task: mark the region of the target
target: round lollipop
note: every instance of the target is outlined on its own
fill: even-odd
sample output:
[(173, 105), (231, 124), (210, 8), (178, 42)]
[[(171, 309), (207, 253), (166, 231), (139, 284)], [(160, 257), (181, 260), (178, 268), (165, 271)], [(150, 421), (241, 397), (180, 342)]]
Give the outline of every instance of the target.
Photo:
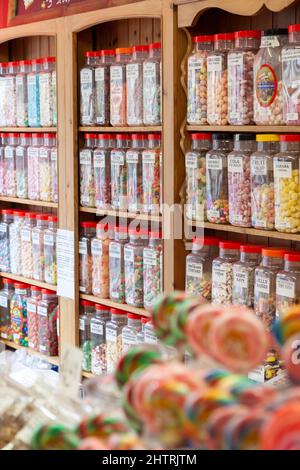
[(246, 415), (248, 411), (246, 407), (239, 405), (231, 405), (233, 406), (219, 408), (213, 411), (209, 417), (206, 428), (206, 445), (209, 450), (224, 450), (223, 440), (224, 436), (224, 428), (231, 419), (235, 417), (240, 416)]
[(131, 433), (128, 433), (124, 434), (112, 434), (108, 439), (108, 445), (109, 449), (116, 450), (141, 450), (145, 449), (145, 448), (141, 440), (135, 434)]
[(125, 433), (129, 430), (127, 426), (121, 419), (115, 417), (100, 415), (91, 416), (84, 418), (79, 425), (77, 431), (81, 439), (89, 437), (94, 437), (105, 438), (114, 433)]
[(259, 450), (260, 446), (260, 433), (266, 417), (263, 408), (255, 411), (250, 411), (245, 415), (237, 416), (230, 419), (225, 426), (224, 431), (224, 446), (226, 450)]
[(282, 351), (282, 357), (289, 377), (291, 381), (295, 384), (300, 385), (300, 334), (296, 334), (298, 335), (291, 336), (284, 345)]
[(295, 305), (297, 306), (290, 307), (282, 313), (281, 317), (277, 320), (274, 326), (273, 330), (273, 334), (279, 344), (282, 345), (292, 336), (299, 334), (300, 336), (300, 309), (299, 305)]
[(77, 449), (80, 444), (80, 442), (77, 435), (72, 431), (65, 426), (60, 424), (52, 424), (50, 425), (43, 425), (38, 428), (35, 432), (33, 436), (31, 446), (33, 450), (72, 450)]
[(110, 450), (110, 447), (109, 447), (101, 440), (97, 438), (93, 437), (89, 437), (89, 438), (84, 439), (81, 443), (78, 449), (79, 450), (83, 450), (87, 451), (94, 450)]
[(261, 450), (300, 450), (300, 402), (291, 402), (285, 404), (269, 416), (264, 425), (261, 432)]

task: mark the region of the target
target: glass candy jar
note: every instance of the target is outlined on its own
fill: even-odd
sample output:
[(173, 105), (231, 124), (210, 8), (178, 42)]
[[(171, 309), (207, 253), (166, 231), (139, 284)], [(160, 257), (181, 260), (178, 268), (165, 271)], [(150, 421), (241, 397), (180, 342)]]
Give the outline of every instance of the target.
[(58, 181), (57, 160), (57, 139), (55, 139), (54, 145), (51, 149), (50, 158), (51, 180), (51, 202), (58, 202)]
[(37, 310), (39, 303), (42, 299), (41, 288), (34, 286), (30, 286), (31, 294), (27, 301), (27, 312), (28, 334), (28, 347), (34, 350), (37, 351), (39, 350), (39, 338), (38, 317)]
[(143, 274), (144, 308), (151, 309), (156, 299), (162, 293), (163, 278), (162, 280), (163, 272), (163, 254), (162, 233), (158, 231), (150, 231), (149, 236), (149, 245), (143, 249)]
[(39, 152), (39, 193), (41, 201), (51, 202), (53, 190), (52, 185), (53, 183), (52, 178), (53, 174), (52, 167), (52, 157), (51, 159), (53, 148), (57, 147), (56, 146), (56, 134), (52, 133), (43, 133), (44, 141), (43, 146), (40, 147)]
[(148, 149), (144, 150), (142, 154), (142, 164), (143, 186), (143, 213), (159, 214), (161, 211), (162, 171), (161, 141), (161, 134), (148, 134)]
[(126, 153), (127, 173), (127, 187), (128, 209), (131, 212), (137, 212), (141, 211), (142, 207), (143, 199), (143, 186), (142, 163), (142, 154), (143, 150), (147, 147), (148, 143), (144, 134), (132, 134), (131, 136), (132, 140), (130, 149), (128, 149)]
[(22, 276), (26, 277), (30, 279), (33, 278), (33, 244), (32, 233), (33, 229), (36, 225), (36, 214), (31, 212), (25, 212), (25, 220), (24, 224), (21, 228), (20, 233), (21, 231), (21, 270)]
[(55, 91), (53, 88), (53, 74), (56, 69), (56, 57), (47, 57), (43, 59), (42, 68), (39, 76), (40, 94), (40, 122), (42, 127), (51, 127), (55, 125), (53, 119), (54, 115), (53, 111), (54, 107), (54, 100), (56, 100)]
[(112, 308), (111, 311), (111, 320), (106, 323), (106, 350), (107, 372), (109, 374), (114, 373), (116, 367), (119, 360), (122, 355), (122, 332), (123, 328), (126, 324), (127, 320), (127, 313), (124, 311)]
[(127, 176), (126, 153), (131, 144), (131, 135), (125, 134), (116, 134), (116, 146), (111, 152), (111, 205), (113, 209), (120, 210), (127, 210)]
[(79, 156), (80, 164), (80, 202), (81, 206), (86, 207), (95, 207), (95, 192), (94, 173), (93, 152), (95, 145), (96, 134), (86, 133), (88, 134), (84, 134), (84, 148), (80, 152), (80, 158)]
[(14, 294), (14, 281), (10, 279), (5, 279), (4, 277), (3, 281), (3, 287), (0, 292), (0, 337), (7, 340), (12, 340), (11, 324), (10, 307), (11, 300)]
[(219, 242), (219, 248), (220, 250), (219, 257), (213, 260), (212, 267), (212, 302), (219, 304), (230, 304), (232, 301), (233, 275), (233, 264), (239, 259), (240, 253), (240, 243), (236, 242), (224, 242)]
[(30, 133), (20, 133), (20, 142), (16, 149), (16, 193), (18, 198), (28, 198), (28, 148), (31, 144), (31, 137), (32, 137)]
[(39, 187), (40, 179), (39, 173), (40, 161), (39, 154), (40, 148), (43, 144), (43, 138), (44, 140), (43, 134), (33, 133), (32, 136), (32, 140), (31, 144), (28, 148), (27, 152), (28, 160), (28, 195), (29, 199), (34, 200), (39, 200), (40, 194), (40, 185)]
[(44, 232), (44, 261), (45, 265), (44, 272), (45, 276), (44, 277), (45, 282), (53, 285), (57, 285), (57, 271), (56, 248), (57, 226), (58, 218), (55, 216), (48, 216), (48, 228)]
[(31, 68), (31, 60), (23, 60), (19, 62), (19, 70), (16, 76), (16, 106), (17, 122), (17, 126), (22, 127), (28, 127), (28, 103), (27, 80), (27, 76)]
[(114, 240), (110, 242), (109, 249), (109, 295), (110, 299), (116, 302), (121, 303), (125, 303), (125, 283), (124, 260), (124, 247), (128, 242), (128, 237), (127, 226), (119, 226), (115, 227), (115, 236)]
[(148, 46), (139, 45), (141, 46), (132, 46), (132, 56), (130, 61), (126, 65), (126, 122), (128, 126), (138, 126), (143, 124), (143, 63), (148, 54)]
[(111, 149), (115, 146), (114, 134), (98, 134), (95, 143), (96, 148), (95, 148), (93, 156), (94, 170), (95, 201), (96, 208), (101, 209), (109, 209), (111, 200)]
[(27, 300), (30, 295), (30, 288), (27, 284), (21, 283), (14, 283), (15, 291), (12, 297), (10, 305), (11, 328), (12, 334), (13, 342), (21, 346), (28, 347), (28, 339), (27, 316)]
[(8, 133), (7, 138), (7, 144), (4, 149), (4, 182), (5, 192), (6, 196), (13, 197), (17, 197), (16, 171), (16, 149), (19, 143), (20, 133)]
[(58, 354), (57, 318), (58, 300), (55, 292), (46, 289), (42, 289), (42, 297), (37, 307), (38, 321), (39, 352), (47, 356), (57, 356)]
[(9, 209), (5, 209), (1, 211), (2, 217), (0, 224), (0, 270), (4, 272), (10, 272), (10, 248), (9, 227), (13, 222), (14, 218), (13, 214), (13, 210)]
[(110, 122), (110, 103), (109, 99), (110, 93), (110, 67), (113, 63), (115, 59), (115, 50), (101, 50), (100, 53), (96, 53), (100, 56), (100, 61), (96, 64), (95, 73), (95, 119), (96, 125), (104, 126), (108, 126)]
[(32, 230), (32, 239), (33, 261), (33, 279), (44, 282), (44, 270), (45, 266), (44, 257), (44, 233), (48, 226), (48, 220), (49, 214), (36, 214), (36, 226)]
[(254, 280), (255, 268), (260, 264), (262, 247), (254, 245), (240, 245), (240, 260), (233, 264), (233, 278), (232, 299), (232, 303), (236, 305), (244, 305), (252, 308), (254, 301)]
[(27, 83), (28, 105), (28, 121), (29, 127), (40, 127), (40, 85), (39, 76), (42, 67), (43, 59), (32, 59), (31, 62), (31, 69), (27, 76)]
[(92, 239), (91, 244), (92, 268), (92, 293), (96, 296), (102, 298), (108, 298), (109, 294), (109, 247), (110, 241), (108, 233), (108, 224), (100, 221), (97, 225), (96, 230), (96, 237)]
[(96, 307), (96, 312), (92, 316), (90, 322), (91, 346), (91, 372), (96, 375), (104, 374), (107, 372), (106, 359), (106, 325), (110, 318), (110, 309), (105, 306), (97, 304)]
[(83, 222), (80, 224), (81, 230), (81, 234), (79, 242), (79, 268), (80, 288), (80, 292), (87, 294), (92, 294), (92, 263), (91, 242), (96, 234), (96, 222)]
[(95, 78), (96, 56), (96, 52), (90, 51), (85, 53), (86, 60), (86, 64), (80, 71), (80, 120), (82, 126), (91, 126), (95, 124), (95, 99), (94, 95), (95, 91)]
[(5, 78), (5, 95), (6, 93), (5, 102), (7, 104), (6, 111), (6, 126), (11, 127), (16, 127), (17, 123), (16, 102), (17, 95), (16, 94), (16, 76), (19, 70), (19, 63), (15, 61), (7, 63), (7, 72)]
[(111, 65), (110, 70), (110, 122), (112, 126), (126, 126), (126, 103), (127, 102), (126, 95), (126, 64), (130, 61), (131, 55), (131, 48), (116, 48), (116, 58), (115, 63)]
[(286, 125), (300, 125), (300, 83), (298, 78), (299, 74), (300, 44), (300, 24), (295, 24), (293, 25), (289, 25), (288, 29), (289, 37), (289, 43), (282, 48), (282, 71), (283, 93), (283, 118)]
[(21, 228), (25, 222), (24, 218), (25, 216), (25, 211), (13, 211), (13, 222), (9, 226), (9, 241), (10, 263), (10, 273), (17, 275), (21, 275), (22, 271), (21, 254)]
[(143, 63), (143, 121), (144, 125), (161, 125), (161, 43), (151, 43), (149, 46), (149, 56)]
[(298, 305), (300, 302), (300, 253), (286, 253), (284, 256), (284, 270), (279, 272), (276, 277), (276, 314), (279, 318), (287, 308), (293, 305)]
[[(5, 180), (5, 166), (4, 149), (7, 143), (7, 133), (0, 133), (0, 194), (1, 196), (6, 195)], [(1, 75), (0, 77), (0, 94), (1, 92)], [(0, 110), (0, 114), (1, 116), (1, 112)]]
[(122, 332), (122, 355), (126, 354), (129, 350), (135, 347), (138, 343), (138, 339), (137, 334), (141, 331), (142, 327), (141, 322), (141, 316), (133, 313), (127, 313), (127, 325), (123, 327)]
[(84, 371), (91, 372), (91, 336), (90, 323), (92, 318), (95, 314), (95, 305), (93, 302), (82, 300), (80, 303), (79, 329), (79, 337), (80, 345), (83, 354), (83, 358), (82, 367)]
[(134, 228), (129, 230), (129, 243), (125, 245), (124, 249), (125, 271), (125, 300), (127, 304), (136, 307), (143, 307), (144, 298), (143, 297), (143, 250), (147, 242), (148, 231), (142, 229), (138, 231)]

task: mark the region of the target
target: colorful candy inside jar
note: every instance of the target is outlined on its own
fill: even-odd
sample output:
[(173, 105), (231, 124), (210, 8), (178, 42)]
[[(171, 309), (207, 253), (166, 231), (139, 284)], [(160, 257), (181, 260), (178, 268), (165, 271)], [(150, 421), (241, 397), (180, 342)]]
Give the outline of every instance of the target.
[(19, 62), (19, 68), (18, 72), (16, 76), (16, 103), (17, 127), (28, 127), (28, 104), (27, 81), (27, 75), (31, 68), (31, 60), (23, 60)]
[[(43, 59), (42, 68), (39, 76), (40, 98), (40, 121), (42, 127), (51, 127), (55, 125), (53, 121), (54, 115), (53, 111), (54, 107), (54, 101), (56, 100), (55, 91), (53, 88), (54, 81), (53, 79), (53, 75), (56, 70), (56, 57), (47, 57)], [(56, 74), (55, 77), (56, 80)]]
[(240, 250), (240, 243), (236, 242), (224, 242), (219, 242), (219, 248), (220, 250), (219, 257), (213, 260), (212, 269), (212, 302), (218, 304), (230, 304), (232, 301), (233, 275), (233, 263), (239, 260)]
[(300, 24), (295, 24), (293, 25), (289, 25), (288, 29), (289, 37), (289, 43), (282, 48), (282, 71), (283, 93), (283, 116), (285, 124), (290, 125), (300, 125), (300, 89), (298, 77), (299, 73), (300, 33)]
[(232, 303), (235, 305), (244, 305), (252, 308), (254, 301), (254, 282), (255, 268), (260, 264), (262, 247), (254, 245), (240, 245), (240, 260), (233, 264), (233, 276), (232, 299)]
[(58, 299), (55, 292), (46, 289), (42, 289), (42, 298), (38, 305), (37, 310), (38, 317), (39, 347), (39, 352), (48, 356), (54, 356), (58, 355), (57, 321)]
[(127, 102), (126, 95), (126, 64), (130, 61), (132, 49), (130, 48), (116, 48), (116, 59), (115, 63), (111, 65), (110, 70), (110, 122), (112, 126), (126, 126), (126, 106)]
[(38, 315), (37, 310), (39, 303), (42, 299), (41, 288), (35, 286), (31, 286), (31, 294), (27, 301), (27, 312), (28, 334), (28, 347), (34, 350), (37, 351), (39, 350), (39, 336), (38, 319)]
[(48, 227), (48, 220), (49, 214), (36, 214), (36, 226), (32, 230), (32, 242), (33, 264), (33, 279), (44, 282), (44, 270), (45, 266), (44, 255), (44, 232)]
[(149, 56), (143, 63), (143, 121), (144, 125), (161, 125), (161, 116), (162, 112), (161, 99), (162, 94), (161, 91), (161, 43), (151, 43), (149, 46)]
[(132, 56), (130, 61), (126, 65), (126, 122), (128, 126), (137, 126), (143, 124), (143, 63), (148, 55), (148, 46), (141, 45), (132, 47)]
[(83, 222), (80, 224), (81, 230), (81, 236), (79, 242), (79, 262), (80, 292), (87, 294), (92, 294), (92, 265), (91, 240), (95, 237), (96, 233), (96, 222)]
[(131, 144), (131, 135), (125, 134), (116, 134), (116, 146), (111, 152), (111, 205), (113, 209), (122, 210), (127, 210), (128, 205), (127, 196), (127, 176), (126, 153)]
[(4, 148), (4, 184), (5, 192), (6, 196), (13, 197), (17, 197), (16, 172), (16, 149), (19, 143), (20, 133), (7, 133), (7, 144)]
[(101, 209), (109, 209), (111, 204), (111, 149), (115, 147), (114, 134), (98, 134), (95, 143), (96, 148), (93, 153), (94, 175), (95, 197), (95, 207)]
[(94, 96), (95, 84), (95, 74), (96, 60), (97, 56), (96, 52), (90, 51), (85, 52), (86, 62), (85, 66), (81, 69), (80, 74), (80, 120), (82, 126), (91, 126), (95, 124), (95, 100)]
[(53, 191), (52, 189), (53, 185), (52, 178), (53, 177), (51, 165), (51, 156), (53, 151), (56, 147), (56, 134), (52, 133), (43, 134), (44, 138), (44, 144), (39, 150), (39, 186), (40, 200), (49, 202), (52, 200), (52, 196)]
[(161, 134), (148, 134), (148, 140), (149, 148), (143, 151), (142, 160), (143, 169), (142, 167), (143, 181), (143, 213), (159, 214), (161, 211), (161, 191), (162, 173), (161, 168), (162, 164), (161, 153)]
[(31, 146), (31, 141), (32, 135), (29, 133), (20, 133), (20, 140), (19, 144), (16, 149), (16, 192), (18, 198), (28, 198), (28, 147)]
[(91, 348), (91, 372), (96, 375), (106, 374), (107, 369), (106, 360), (106, 324), (110, 319), (110, 309), (105, 306), (97, 304), (96, 307), (96, 311), (94, 315), (92, 315), (90, 322)]
[(21, 275), (22, 271), (21, 254), (21, 228), (25, 222), (24, 218), (25, 216), (25, 211), (17, 210), (19, 211), (13, 211), (13, 222), (9, 226), (9, 243), (10, 265), (10, 273), (17, 275)]
[(93, 154), (93, 150), (95, 146), (95, 140), (97, 136), (96, 134), (88, 133), (84, 135), (84, 148), (80, 152), (80, 204), (85, 207), (95, 207), (95, 192), (94, 173)]
[(31, 70), (27, 77), (27, 83), (28, 105), (28, 121), (29, 127), (40, 127), (41, 124), (40, 119), (40, 86), (39, 75), (42, 69), (43, 59), (33, 59), (31, 62)]
[(48, 216), (48, 229), (44, 231), (44, 251), (45, 273), (45, 282), (56, 286), (57, 280), (57, 271), (56, 248), (57, 225), (58, 219), (56, 216)]
[(100, 63), (97, 62), (95, 70), (95, 120), (96, 124), (101, 126), (109, 125), (110, 119), (110, 104), (109, 100), (110, 92), (110, 65), (114, 62), (115, 58), (115, 50), (102, 50), (96, 53), (98, 58), (100, 58)]
[(3, 278), (3, 287), (0, 292), (0, 337), (7, 340), (12, 340), (11, 321), (11, 312), (10, 308), (11, 300), (14, 294), (14, 281), (9, 279)]
[(91, 372), (91, 354), (92, 350), (91, 341), (91, 337), (90, 324), (92, 316), (95, 315), (95, 305), (93, 302), (82, 300), (80, 303), (81, 310), (79, 318), (79, 337), (80, 345), (83, 355), (83, 359), (82, 366), (83, 370), (88, 371), (86, 372)]
[(1, 211), (2, 219), (0, 225), (0, 270), (6, 272), (10, 272), (10, 247), (9, 232), (9, 228), (10, 224), (12, 224), (14, 219), (13, 214), (13, 210), (9, 209), (4, 209)]
[(23, 283), (15, 283), (15, 292), (11, 300), (10, 306), (11, 326), (12, 336), (14, 343), (19, 344), (17, 345), (28, 347), (28, 339), (27, 316), (27, 300), (30, 295), (30, 290), (28, 285)]
[(115, 227), (115, 235), (114, 240), (110, 242), (109, 249), (109, 295), (110, 299), (116, 302), (123, 303), (125, 302), (125, 279), (124, 256), (124, 247), (128, 242), (128, 235), (127, 226), (120, 225)]
[(143, 285), (144, 293), (144, 307), (149, 309), (153, 306), (156, 299), (162, 291), (163, 279), (162, 281), (163, 259), (162, 233), (158, 231), (150, 231), (149, 236), (149, 245), (143, 249), (143, 271), (144, 287)]
[(137, 307), (143, 307), (144, 298), (143, 287), (143, 250), (147, 243), (148, 231), (142, 229), (138, 230), (134, 228), (129, 229), (129, 243), (124, 248), (125, 283), (125, 300), (127, 304)]
[(286, 309), (291, 306), (296, 304), (297, 306), (300, 302), (300, 255), (298, 251), (294, 253), (288, 253), (284, 255), (284, 270), (279, 272), (278, 273), (276, 279), (276, 315), (280, 318)]
[(127, 315), (125, 311), (120, 310), (111, 308), (111, 320), (106, 323), (106, 350), (107, 372), (110, 374), (114, 372), (116, 367), (119, 360), (122, 355), (122, 330), (125, 325), (127, 321)]
[(109, 294), (109, 274), (108, 270), (109, 264), (109, 248), (110, 240), (108, 234), (108, 224), (104, 222), (98, 222), (96, 229), (96, 237), (92, 239), (91, 244), (92, 266), (92, 291), (93, 295), (103, 298), (107, 298)]
[(39, 152), (40, 147), (42, 147), (43, 143), (43, 134), (33, 133), (32, 136), (32, 140), (31, 144), (28, 148), (27, 152), (28, 160), (28, 195), (29, 199), (34, 200), (40, 200), (40, 189), (39, 182), (40, 184), (39, 167), (40, 167)]
[(146, 137), (144, 134), (132, 134), (131, 148), (127, 150), (126, 154), (127, 172), (127, 187), (128, 209), (131, 212), (136, 212), (141, 211), (143, 202), (143, 187), (142, 164), (142, 151), (148, 147), (147, 135)]
[(122, 354), (124, 355), (128, 351), (136, 346), (138, 341), (137, 334), (141, 331), (142, 327), (141, 322), (141, 316), (133, 313), (127, 313), (127, 325), (124, 326), (122, 330)]
[(29, 278), (33, 278), (33, 244), (32, 233), (33, 229), (36, 225), (36, 214), (31, 212), (25, 212), (25, 222), (21, 229), (21, 268), (22, 276)]

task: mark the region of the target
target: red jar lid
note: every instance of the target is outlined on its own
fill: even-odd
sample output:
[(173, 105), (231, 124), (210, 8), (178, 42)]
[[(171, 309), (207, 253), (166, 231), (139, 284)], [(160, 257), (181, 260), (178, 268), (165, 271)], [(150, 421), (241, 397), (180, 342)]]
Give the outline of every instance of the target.
[(145, 45), (140, 45), (136, 46), (133, 46), (132, 48), (132, 52), (147, 52), (149, 50), (149, 46)]
[(193, 41), (194, 43), (198, 43), (213, 42), (214, 40), (214, 36), (212, 35), (198, 35), (200, 36), (195, 36), (193, 37)]
[(28, 138), (28, 139), (32, 138), (32, 134), (30, 133), (20, 133), (20, 138), (24, 139)]
[(261, 253), (263, 248), (263, 246), (255, 245), (241, 245), (240, 247), (240, 251), (244, 253)]
[(131, 140), (131, 135), (129, 134), (116, 134), (116, 139), (119, 140)]
[(11, 132), (7, 134), (9, 138), (19, 138), (20, 136), (20, 134), (19, 133)]
[(101, 311), (108, 311), (109, 309), (109, 307), (99, 304), (96, 304), (96, 310)]
[(140, 133), (139, 134), (135, 133), (133, 134), (131, 134), (131, 139), (134, 140), (143, 140), (147, 138), (147, 135)]
[(90, 307), (92, 307), (96, 305), (92, 302), (87, 300), (81, 300), (80, 303), (81, 306)]
[(149, 48), (150, 50), (155, 49), (161, 49), (161, 43), (159, 42), (155, 43), (153, 43), (149, 44)]
[(128, 318), (132, 319), (136, 319), (140, 320), (141, 319), (141, 315), (136, 314), (132, 313), (128, 313), (127, 316)]
[(56, 216), (48, 216), (48, 221), (51, 222), (58, 222), (58, 217)]
[(97, 134), (91, 133), (85, 133), (84, 135), (84, 139), (92, 139), (97, 138)]
[(222, 33), (220, 34), (215, 34), (214, 37), (214, 41), (225, 40), (234, 40), (234, 33)]
[(25, 218), (34, 219), (35, 219), (37, 214), (32, 212), (26, 212), (25, 214)]
[(31, 61), (29, 60), (21, 60), (19, 63), (20, 66), (24, 66), (31, 65)]
[(234, 33), (234, 37), (237, 38), (261, 38), (261, 31), (255, 30), (246, 30), (242, 31), (238, 31)]
[(151, 318), (146, 317), (142, 317), (141, 319), (141, 323), (144, 324), (145, 324), (151, 321)]
[(232, 242), (223, 241), (219, 242), (219, 247), (223, 249), (240, 249), (241, 243), (239, 242)]
[(262, 254), (265, 258), (266, 257), (283, 258), (286, 252), (286, 250), (279, 248), (263, 248), (262, 250)]
[(46, 289), (42, 289), (42, 294), (51, 295), (55, 294), (55, 290)]
[(283, 142), (299, 142), (300, 140), (300, 134), (283, 134), (281, 135), (280, 136), (280, 141)]
[(292, 24), (294, 25), (289, 25), (288, 27), (288, 31), (289, 33), (294, 32), (299, 32), (300, 30), (300, 24)]
[(96, 138), (99, 140), (107, 140), (112, 139), (114, 138), (113, 134), (96, 134)]
[(43, 134), (37, 133), (32, 133), (31, 136), (32, 134), (32, 138), (37, 139), (41, 139), (43, 138)]
[(56, 137), (56, 133), (44, 133), (43, 136), (45, 139), (51, 139), (51, 138), (55, 139)]
[(115, 50), (101, 50), (100, 52), (101, 56), (107, 56), (114, 55), (115, 57)]
[(18, 211), (13, 211), (13, 215), (19, 216), (20, 217), (25, 217), (25, 211), (17, 210)]
[(161, 140), (161, 134), (155, 133), (157, 134), (150, 133), (152, 134), (148, 134), (148, 140)]
[(49, 214), (36, 214), (36, 219), (39, 220), (44, 220), (44, 221), (48, 220)]
[(85, 57), (95, 57), (96, 55), (95, 51), (88, 51), (85, 53)]
[(40, 287), (36, 286), (30, 286), (30, 289), (33, 291), (37, 292), (41, 292), (42, 290)]
[(4, 278), (3, 280), (3, 284), (15, 284), (15, 281), (11, 279)]
[(125, 311), (114, 308), (111, 308), (111, 314), (116, 315), (127, 315), (127, 312)]
[(45, 57), (43, 60), (44, 63), (52, 63), (56, 62), (56, 57)]
[(88, 221), (86, 222), (82, 222), (80, 223), (80, 227), (85, 228), (96, 228), (97, 224), (97, 223), (92, 221)]
[(287, 261), (296, 262), (300, 262), (300, 253), (298, 252), (294, 253), (288, 253), (284, 255), (284, 260)]
[(18, 282), (14, 284), (15, 288), (18, 289), (26, 289), (28, 288), (28, 284)]
[(212, 138), (211, 134), (209, 133), (192, 133), (191, 135), (191, 139), (194, 140), (211, 140)]
[(0, 213), (7, 215), (11, 215), (15, 212), (11, 209), (4, 209), (0, 211), (2, 212)]
[(193, 244), (201, 246), (219, 246), (220, 240), (220, 239), (213, 237), (205, 237), (204, 239), (199, 237), (194, 237), (193, 240)]

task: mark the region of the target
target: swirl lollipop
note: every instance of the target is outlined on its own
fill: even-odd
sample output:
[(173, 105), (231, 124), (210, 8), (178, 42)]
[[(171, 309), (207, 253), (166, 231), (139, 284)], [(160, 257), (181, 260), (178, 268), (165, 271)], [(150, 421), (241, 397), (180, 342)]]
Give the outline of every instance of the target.
[(271, 414), (262, 429), (261, 434), (261, 448), (264, 450), (300, 450), (300, 402), (291, 402), (285, 404), (280, 408)]
[(34, 434), (32, 440), (31, 446), (33, 450), (72, 450), (77, 449), (80, 444), (80, 442), (76, 434), (65, 426), (60, 424), (53, 424), (49, 425), (43, 425), (38, 428)]
[(266, 417), (263, 409), (253, 411), (248, 411), (247, 415), (236, 416), (229, 420), (224, 429), (224, 447), (228, 450), (258, 450), (260, 447), (260, 433)]
[(275, 338), (280, 345), (283, 345), (290, 337), (300, 333), (300, 309), (299, 305), (288, 308), (284, 311), (281, 316), (276, 322), (273, 329), (273, 334)]
[(209, 417), (207, 422), (206, 431), (206, 445), (209, 450), (219, 450), (224, 449), (223, 441), (224, 435), (224, 429), (228, 422), (234, 417), (246, 415), (248, 411), (246, 407), (237, 404), (227, 407), (219, 408), (213, 411)]
[(100, 414), (99, 415), (91, 416), (84, 418), (79, 425), (77, 431), (81, 439), (89, 437), (105, 438), (114, 433), (125, 433), (129, 431), (129, 430), (125, 423), (120, 419), (115, 417), (107, 416)]
[(282, 357), (289, 377), (291, 381), (295, 384), (300, 385), (300, 334), (296, 334), (298, 335), (291, 336), (286, 342), (283, 347), (282, 352)]

